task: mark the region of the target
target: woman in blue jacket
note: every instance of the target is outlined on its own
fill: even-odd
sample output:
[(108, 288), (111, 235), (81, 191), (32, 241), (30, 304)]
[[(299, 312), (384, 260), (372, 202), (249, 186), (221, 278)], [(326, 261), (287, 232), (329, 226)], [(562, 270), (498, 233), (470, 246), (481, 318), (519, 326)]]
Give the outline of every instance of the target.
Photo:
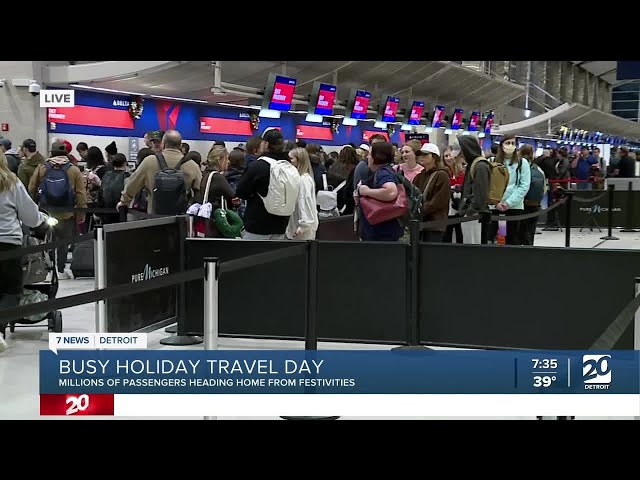
[[(524, 198), (529, 190), (531, 177), (529, 162), (523, 158), (519, 158), (516, 147), (516, 139), (515, 135), (506, 135), (500, 143), (496, 157), (496, 161), (504, 164), (508, 168), (509, 174), (509, 182), (502, 199), (496, 207), (499, 211), (504, 213), (508, 216), (524, 215)], [(527, 233), (527, 221), (507, 221), (507, 231), (506, 244), (511, 245), (526, 245), (528, 236)]]

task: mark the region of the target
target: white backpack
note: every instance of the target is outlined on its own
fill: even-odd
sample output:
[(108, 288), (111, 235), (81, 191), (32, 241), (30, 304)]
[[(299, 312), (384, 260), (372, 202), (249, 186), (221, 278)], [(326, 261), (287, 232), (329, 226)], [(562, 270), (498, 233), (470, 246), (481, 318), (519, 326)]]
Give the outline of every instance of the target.
[(286, 160), (281, 160), (277, 161), (266, 156), (262, 156), (257, 160), (263, 160), (270, 164), (270, 175), (268, 191), (265, 197), (261, 197), (268, 213), (279, 216), (291, 216), (295, 210), (300, 188), (300, 176), (296, 167)]
[(340, 212), (337, 207), (337, 194), (346, 184), (346, 180), (342, 182), (333, 190), (328, 190), (327, 178), (326, 174), (322, 174), (324, 190), (317, 191), (316, 202), (319, 210), (318, 214), (319, 218), (329, 218), (338, 217), (346, 207), (346, 204)]

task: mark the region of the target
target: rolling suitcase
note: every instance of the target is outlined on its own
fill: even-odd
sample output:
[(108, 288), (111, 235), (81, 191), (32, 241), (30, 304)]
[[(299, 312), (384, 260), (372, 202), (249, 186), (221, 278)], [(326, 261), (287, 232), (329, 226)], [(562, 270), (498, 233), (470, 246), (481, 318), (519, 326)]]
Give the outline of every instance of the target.
[(90, 277), (94, 277), (94, 240), (89, 240), (76, 245), (74, 250), (70, 268), (74, 277), (75, 278)]

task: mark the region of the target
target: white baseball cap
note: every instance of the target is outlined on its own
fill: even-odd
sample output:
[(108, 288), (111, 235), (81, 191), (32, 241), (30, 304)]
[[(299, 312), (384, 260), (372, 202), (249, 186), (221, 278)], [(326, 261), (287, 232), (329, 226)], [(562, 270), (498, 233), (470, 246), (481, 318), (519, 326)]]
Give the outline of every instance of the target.
[(424, 144), (423, 144), (420, 150), (420, 152), (427, 153), (431, 153), (436, 154), (440, 157), (440, 151), (437, 145), (433, 143), (426, 143)]
[(370, 151), (370, 146), (366, 144), (365, 145), (364, 143), (360, 145), (359, 148), (368, 152)]

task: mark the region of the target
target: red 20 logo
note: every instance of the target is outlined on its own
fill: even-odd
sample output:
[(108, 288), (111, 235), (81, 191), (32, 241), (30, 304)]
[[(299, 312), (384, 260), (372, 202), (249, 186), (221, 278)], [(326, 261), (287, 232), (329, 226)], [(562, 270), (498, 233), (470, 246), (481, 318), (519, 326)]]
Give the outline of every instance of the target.
[(66, 398), (66, 404), (70, 406), (66, 409), (66, 415), (72, 415), (80, 411), (85, 411), (89, 406), (89, 395), (83, 394), (79, 396), (70, 396)]

